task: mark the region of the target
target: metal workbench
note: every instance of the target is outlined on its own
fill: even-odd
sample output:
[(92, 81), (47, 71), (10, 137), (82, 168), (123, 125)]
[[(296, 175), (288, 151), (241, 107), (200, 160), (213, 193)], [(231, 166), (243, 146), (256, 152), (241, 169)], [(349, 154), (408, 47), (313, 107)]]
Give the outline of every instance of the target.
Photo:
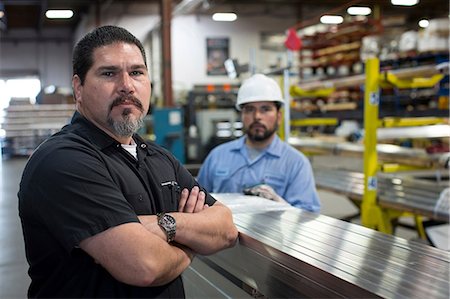
[(450, 281), (449, 277), (450, 257), (448, 252), (429, 246), (382, 233), (357, 225), (329, 217), (304, 211), (257, 197), (234, 194), (216, 194), (213, 195), (232, 209), (234, 220), (239, 230), (239, 242), (232, 248), (207, 257), (198, 257), (189, 269), (184, 275), (185, 285), (188, 298), (352, 298), (450, 298)]

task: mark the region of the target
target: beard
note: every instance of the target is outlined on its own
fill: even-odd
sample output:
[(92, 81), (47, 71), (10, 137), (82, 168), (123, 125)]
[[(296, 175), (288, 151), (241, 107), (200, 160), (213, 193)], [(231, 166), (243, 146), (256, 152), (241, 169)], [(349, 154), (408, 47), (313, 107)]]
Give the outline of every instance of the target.
[[(258, 142), (265, 141), (275, 134), (278, 129), (278, 125), (276, 123), (275, 125), (272, 129), (268, 129), (268, 128), (259, 123), (253, 123), (244, 131), (247, 135), (248, 139), (254, 142)], [(256, 124), (265, 128), (262, 132), (260, 130), (255, 132), (256, 131), (252, 131), (252, 126), (253, 128)]]
[(121, 137), (129, 137), (136, 133), (139, 128), (143, 126), (144, 122), (144, 111), (143, 106), (140, 101), (136, 97), (130, 96), (125, 97), (119, 97), (113, 101), (110, 107), (110, 111), (116, 106), (121, 104), (127, 101), (132, 103), (141, 113), (139, 117), (135, 118), (130, 108), (125, 108), (122, 112), (120, 119), (113, 119), (110, 113), (107, 121), (110, 126), (115, 134)]

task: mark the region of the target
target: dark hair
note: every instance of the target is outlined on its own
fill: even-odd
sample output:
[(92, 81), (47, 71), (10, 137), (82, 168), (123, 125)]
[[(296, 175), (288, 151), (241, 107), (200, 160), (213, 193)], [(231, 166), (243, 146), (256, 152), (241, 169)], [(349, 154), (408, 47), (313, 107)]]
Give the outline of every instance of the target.
[(84, 36), (76, 45), (73, 52), (73, 58), (72, 62), (73, 66), (73, 75), (78, 75), (82, 84), (83, 84), (87, 73), (93, 64), (93, 53), (96, 48), (118, 42), (122, 42), (136, 45), (140, 50), (146, 66), (147, 66), (145, 51), (141, 42), (133, 35), (130, 32), (123, 28), (115, 26), (103, 26), (95, 29)]

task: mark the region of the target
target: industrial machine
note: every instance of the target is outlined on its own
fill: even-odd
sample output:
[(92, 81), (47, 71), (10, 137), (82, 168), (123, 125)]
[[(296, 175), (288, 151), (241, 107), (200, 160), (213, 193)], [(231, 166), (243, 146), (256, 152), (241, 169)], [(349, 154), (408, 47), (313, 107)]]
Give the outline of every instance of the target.
[(228, 84), (218, 85), (197, 85), (189, 92), (186, 106), (185, 107), (185, 127), (188, 128), (186, 135), (186, 163), (201, 163), (212, 148), (219, 144), (236, 138), (242, 135), (242, 126), (239, 120), (239, 115), (234, 107), (236, 100), (238, 86)]
[(155, 142), (170, 151), (181, 163), (185, 163), (184, 130), (183, 126), (184, 122), (183, 118), (184, 116), (182, 108), (155, 108), (152, 113), (153, 115), (153, 131), (156, 138)]

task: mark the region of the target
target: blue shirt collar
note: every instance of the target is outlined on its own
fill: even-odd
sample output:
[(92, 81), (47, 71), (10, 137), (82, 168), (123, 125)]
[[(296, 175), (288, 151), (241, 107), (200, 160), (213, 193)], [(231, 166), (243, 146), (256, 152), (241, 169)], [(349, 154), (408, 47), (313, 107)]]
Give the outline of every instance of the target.
[[(274, 139), (269, 146), (265, 151), (265, 153), (274, 156), (279, 157), (281, 156), (282, 146), (281, 147), (282, 142), (278, 135), (276, 134), (274, 138)], [(245, 147), (246, 134), (235, 141), (234, 146), (231, 150), (234, 151), (239, 151), (243, 152), (243, 151)]]

